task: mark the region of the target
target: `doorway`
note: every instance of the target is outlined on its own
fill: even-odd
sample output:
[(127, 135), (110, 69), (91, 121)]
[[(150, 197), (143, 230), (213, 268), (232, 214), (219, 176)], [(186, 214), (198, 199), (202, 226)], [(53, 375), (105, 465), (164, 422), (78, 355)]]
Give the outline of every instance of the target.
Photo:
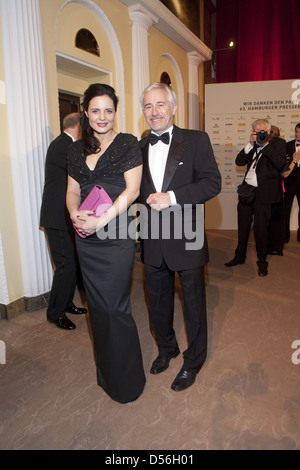
[(80, 113), (81, 111), (80, 99), (79, 96), (74, 95), (63, 92), (59, 92), (59, 107), (60, 123), (60, 127), (61, 133), (63, 130), (63, 120), (66, 115), (77, 112)]

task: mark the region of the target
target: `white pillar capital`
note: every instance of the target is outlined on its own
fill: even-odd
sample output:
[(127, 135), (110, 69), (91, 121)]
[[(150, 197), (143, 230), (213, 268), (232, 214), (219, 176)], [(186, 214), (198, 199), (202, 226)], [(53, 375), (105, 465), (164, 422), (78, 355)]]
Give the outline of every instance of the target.
[(188, 58), (189, 64), (193, 65), (197, 67), (203, 62), (203, 57), (196, 51), (191, 51), (193, 52), (188, 52), (187, 57), (188, 55)]
[(139, 121), (141, 117), (140, 97), (145, 88), (149, 85), (150, 81), (149, 59), (148, 42), (148, 31), (150, 27), (158, 21), (153, 15), (140, 5), (138, 4), (129, 8), (129, 13), (130, 17), (133, 22), (132, 29), (132, 39), (133, 85), (133, 98), (134, 120), (134, 133), (136, 136), (140, 135)]
[(154, 24), (156, 24), (158, 20), (149, 12), (144, 8), (139, 5), (135, 5), (129, 8), (129, 15), (134, 24), (142, 27), (146, 29), (146, 31)]

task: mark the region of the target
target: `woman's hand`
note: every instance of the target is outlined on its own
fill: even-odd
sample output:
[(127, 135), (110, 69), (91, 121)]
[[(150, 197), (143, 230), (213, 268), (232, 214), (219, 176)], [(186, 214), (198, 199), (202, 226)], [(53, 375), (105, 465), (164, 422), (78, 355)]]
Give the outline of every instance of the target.
[(71, 218), (77, 230), (82, 234), (87, 236), (91, 235), (95, 233), (97, 229), (97, 225), (99, 218), (94, 216), (95, 212), (96, 211), (91, 211), (86, 210), (82, 211), (73, 211), (71, 215)]

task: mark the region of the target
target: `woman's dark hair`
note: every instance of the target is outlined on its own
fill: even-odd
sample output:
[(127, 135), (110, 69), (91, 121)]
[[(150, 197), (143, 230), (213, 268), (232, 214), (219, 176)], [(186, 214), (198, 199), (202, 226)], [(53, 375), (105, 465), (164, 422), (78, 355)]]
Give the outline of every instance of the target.
[[(101, 84), (97, 83), (95, 84), (91, 84), (84, 93), (82, 105), (84, 111), (88, 111), (89, 104), (92, 99), (97, 96), (101, 96), (106, 95), (112, 99), (114, 106), (115, 111), (117, 111), (118, 97), (116, 96), (114, 88), (106, 84)], [(80, 121), (82, 134), (83, 148), (83, 154), (86, 156), (100, 152), (99, 144), (99, 140), (93, 135), (93, 131), (89, 124), (89, 119), (83, 111)]]

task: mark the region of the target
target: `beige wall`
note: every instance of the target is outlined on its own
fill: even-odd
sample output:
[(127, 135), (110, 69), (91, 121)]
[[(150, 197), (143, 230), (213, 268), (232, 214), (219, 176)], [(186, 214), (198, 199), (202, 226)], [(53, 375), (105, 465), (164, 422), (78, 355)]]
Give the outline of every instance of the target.
[[(66, 91), (72, 91), (81, 95), (91, 82), (99, 81), (99, 76), (89, 77), (84, 79), (64, 73), (57, 74), (56, 65), (56, 50), (112, 72), (113, 85), (116, 89), (116, 67), (109, 37), (100, 22), (90, 10), (85, 6), (74, 3), (68, 4), (61, 10), (65, 2), (61, 0), (40, 0), (40, 6), (42, 22), (44, 52), (45, 56), (47, 89), (48, 93), (49, 113), (51, 137), (54, 138), (59, 132), (58, 91), (60, 87)], [(126, 127), (128, 132), (132, 132), (133, 126), (132, 91), (132, 64), (131, 32), (130, 21), (127, 8), (117, 0), (94, 0), (94, 4), (98, 6), (109, 19), (118, 39), (121, 48), (124, 63), (126, 112)], [(87, 28), (93, 33), (100, 47), (100, 57), (90, 54), (75, 47), (75, 35), (80, 28)], [(109, 83), (108, 77), (101, 76), (100, 80)]]
[[(149, 32), (149, 38), (148, 36), (149, 46), (150, 79), (151, 82), (159, 81), (161, 75), (164, 71), (168, 73), (171, 79), (172, 87), (177, 95), (178, 97), (178, 85), (172, 64), (170, 62), (163, 54), (170, 54), (176, 62), (180, 70), (185, 90), (188, 90), (188, 72), (189, 66), (186, 52), (184, 51), (161, 33), (156, 28), (152, 27)], [(187, 107), (188, 100), (187, 93), (184, 97), (185, 103), (185, 126), (188, 126), (188, 105)], [(182, 105), (179, 101), (178, 106)], [(175, 118), (175, 122), (177, 125), (177, 121)]]

